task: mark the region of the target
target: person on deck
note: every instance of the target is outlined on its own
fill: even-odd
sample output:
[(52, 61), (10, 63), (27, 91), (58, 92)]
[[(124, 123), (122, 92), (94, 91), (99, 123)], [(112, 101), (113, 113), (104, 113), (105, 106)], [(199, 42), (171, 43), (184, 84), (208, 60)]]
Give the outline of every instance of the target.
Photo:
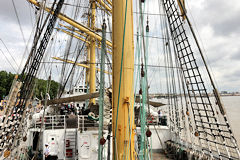
[(64, 110), (65, 112), (65, 106), (63, 105), (61, 105), (60, 112), (61, 115), (64, 115), (65, 114)]
[(162, 125), (162, 111), (160, 109), (158, 112), (159, 121), (158, 124), (161, 125)]
[(51, 160), (51, 156), (49, 155), (50, 151), (48, 145), (49, 144), (45, 144), (45, 148), (44, 152), (45, 160)]

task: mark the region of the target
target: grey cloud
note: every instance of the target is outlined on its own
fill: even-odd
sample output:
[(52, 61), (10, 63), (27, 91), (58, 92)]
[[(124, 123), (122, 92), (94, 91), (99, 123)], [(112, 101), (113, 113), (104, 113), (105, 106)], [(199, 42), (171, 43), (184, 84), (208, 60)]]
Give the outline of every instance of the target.
[(238, 14), (237, 12), (234, 16), (230, 16), (229, 19), (224, 20), (226, 21), (221, 21), (214, 24), (213, 25), (214, 28), (217, 35), (222, 35), (226, 36), (234, 34), (240, 33), (240, 20), (239, 22), (238, 18), (239, 20), (240, 10)]
[[(30, 10), (29, 2), (26, 1), (28, 0), (14, 0), (14, 1), (17, 11), (19, 18), (23, 26), (24, 25), (29, 25), (31, 24), (30, 17), (31, 19)], [(14, 9), (12, 2), (12, 0), (1, 0), (0, 3), (0, 17), (5, 21), (17, 23), (17, 20)], [(33, 12), (32, 15), (33, 17)], [(32, 13), (32, 10), (31, 11)]]
[(240, 13), (240, 5), (238, 0), (231, 0), (227, 1), (223, 0), (206, 0), (202, 3), (204, 3), (203, 8), (199, 10), (199, 8), (195, 8), (194, 13), (197, 14), (198, 19), (199, 17), (200, 24), (201, 26), (210, 25), (214, 28), (215, 35), (219, 35), (228, 36), (228, 35), (240, 33), (240, 26), (239, 28), (240, 23), (239, 19)]
[(229, 72), (231, 73), (227, 74), (227, 77), (232, 80), (240, 80), (239, 78), (240, 76), (240, 70), (238, 69), (233, 72)]
[(240, 60), (240, 50), (238, 48), (238, 51), (231, 56), (231, 59), (234, 60)]

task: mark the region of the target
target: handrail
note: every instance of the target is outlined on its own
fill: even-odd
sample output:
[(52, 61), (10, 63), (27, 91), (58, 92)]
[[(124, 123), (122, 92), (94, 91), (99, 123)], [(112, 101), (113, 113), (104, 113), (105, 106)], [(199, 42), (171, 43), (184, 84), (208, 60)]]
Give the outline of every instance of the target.
[[(67, 117), (69, 116), (61, 115), (55, 115), (51, 116), (45, 116), (43, 121), (43, 127), (45, 130), (48, 129), (52, 130), (59, 129), (76, 128), (78, 128), (78, 130), (84, 131), (89, 129), (98, 127), (98, 121), (90, 120), (87, 115), (78, 115), (77, 118), (77, 123), (76, 127), (72, 126), (70, 128), (67, 124), (67, 121), (72, 118)], [(40, 118), (33, 120), (31, 126), (33, 128), (41, 128), (42, 119), (40, 116)]]

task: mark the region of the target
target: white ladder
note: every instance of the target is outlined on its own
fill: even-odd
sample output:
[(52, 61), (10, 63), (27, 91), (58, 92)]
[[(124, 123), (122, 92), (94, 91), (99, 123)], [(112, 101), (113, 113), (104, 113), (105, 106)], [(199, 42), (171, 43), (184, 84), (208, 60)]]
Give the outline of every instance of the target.
[[(77, 153), (76, 155), (77, 147), (77, 129), (66, 129), (65, 134), (65, 160), (76, 160), (77, 158)], [(67, 150), (72, 150), (72, 156), (70, 156), (70, 152)]]

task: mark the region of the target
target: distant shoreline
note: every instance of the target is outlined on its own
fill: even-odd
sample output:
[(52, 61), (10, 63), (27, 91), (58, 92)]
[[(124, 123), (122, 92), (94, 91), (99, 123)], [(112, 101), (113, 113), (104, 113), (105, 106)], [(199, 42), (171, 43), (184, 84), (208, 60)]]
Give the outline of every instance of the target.
[[(166, 98), (170, 96), (167, 94), (150, 94), (149, 97), (152, 98)], [(240, 96), (240, 94), (220, 94), (220, 97), (225, 97), (236, 96)], [(176, 94), (174, 95), (175, 94), (171, 94), (170, 97), (180, 97), (185, 95)], [(209, 93), (208, 96), (210, 97), (214, 97), (214, 94), (213, 93)], [(194, 95), (197, 97), (200, 97), (200, 95), (198, 94)], [(138, 94), (137, 96), (139, 96)]]
[[(230, 96), (240, 96), (238, 93), (238, 95), (230, 94), (220, 94), (221, 97)], [(213, 96), (212, 94), (211, 96)]]

